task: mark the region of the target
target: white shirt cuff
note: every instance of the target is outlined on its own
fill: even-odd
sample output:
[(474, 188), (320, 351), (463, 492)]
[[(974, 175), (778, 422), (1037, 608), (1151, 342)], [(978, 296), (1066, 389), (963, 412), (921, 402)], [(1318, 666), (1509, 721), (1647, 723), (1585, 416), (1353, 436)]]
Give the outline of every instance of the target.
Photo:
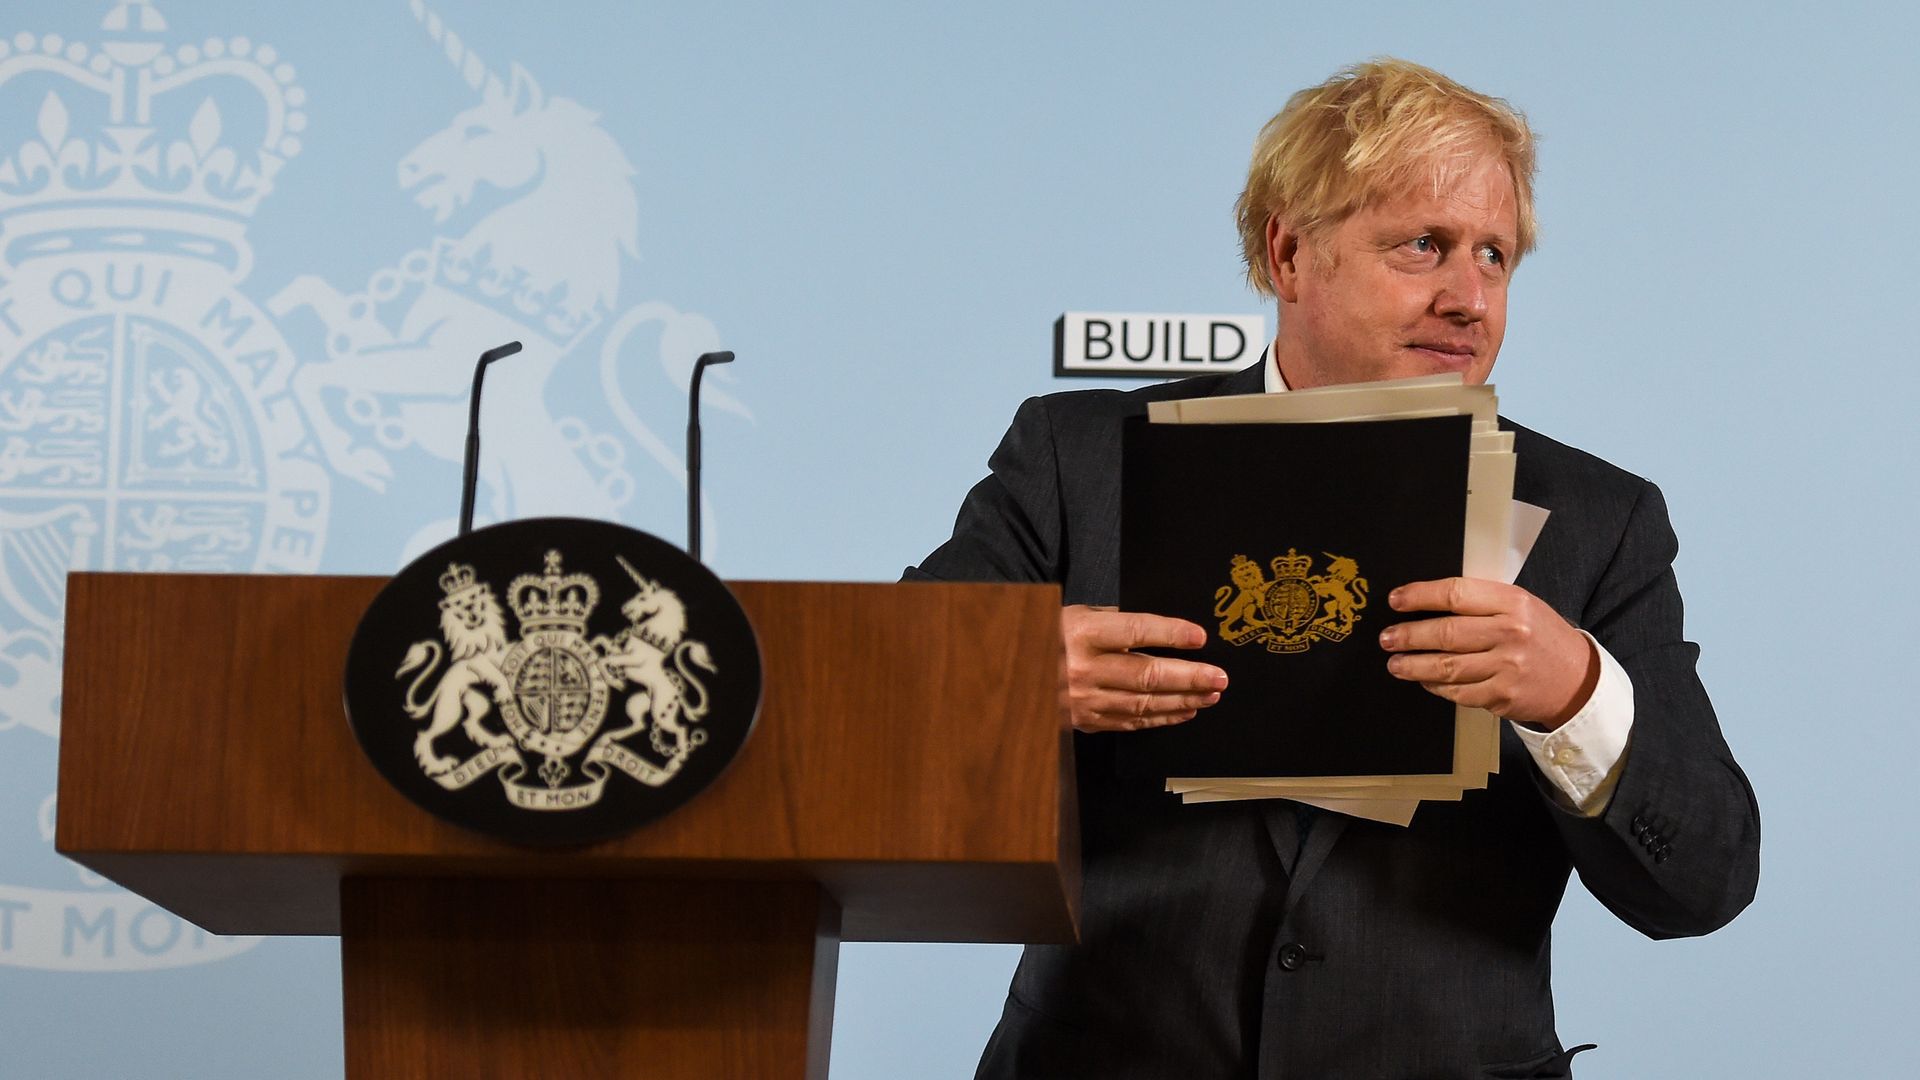
[(1595, 818), (1603, 812), (1617, 782), (1634, 718), (1633, 690), (1630, 678), (1605, 648), (1588, 633), (1581, 631), (1593, 645), (1600, 662), (1600, 673), (1590, 698), (1570, 720), (1552, 732), (1539, 732), (1518, 724), (1512, 725), (1539, 769), (1582, 815)]

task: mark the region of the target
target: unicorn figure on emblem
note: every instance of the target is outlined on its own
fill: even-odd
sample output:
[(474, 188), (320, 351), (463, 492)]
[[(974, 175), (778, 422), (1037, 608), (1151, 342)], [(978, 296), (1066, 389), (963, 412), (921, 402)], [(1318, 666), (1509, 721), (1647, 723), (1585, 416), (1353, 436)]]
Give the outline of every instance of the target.
[[(717, 673), (705, 642), (685, 637), (687, 617), (684, 603), (676, 592), (640, 574), (626, 559), (615, 556), (639, 589), (620, 609), (630, 622), (613, 640), (596, 639), (595, 645), (605, 654), (601, 665), (618, 688), (632, 682), (636, 692), (628, 697), (626, 709), (630, 724), (608, 736), (617, 740), (650, 727), (650, 741), (655, 752), (676, 758), (707, 740), (705, 730), (687, 728), (681, 721), (699, 723), (711, 708), (706, 688), (695, 673), (695, 668)], [(689, 702), (687, 690), (695, 692)]]

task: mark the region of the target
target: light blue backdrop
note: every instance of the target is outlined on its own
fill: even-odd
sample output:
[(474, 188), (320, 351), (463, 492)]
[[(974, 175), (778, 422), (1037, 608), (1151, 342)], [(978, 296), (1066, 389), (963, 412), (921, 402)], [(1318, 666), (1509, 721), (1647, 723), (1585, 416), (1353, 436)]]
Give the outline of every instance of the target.
[[(888, 580), (938, 542), (1020, 398), (1050, 389), (1050, 321), (1063, 310), (1260, 311), (1240, 282), (1229, 215), (1254, 130), (1293, 90), (1374, 53), (1406, 55), (1520, 104), (1541, 132), (1543, 248), (1520, 271), (1498, 382), (1508, 414), (1662, 483), (1683, 543), (1679, 570), (1708, 685), (1760, 798), (1766, 831), (1760, 899), (1738, 922), (1707, 940), (1653, 944), (1616, 923), (1575, 886), (1556, 927), (1560, 1033), (1602, 1047), (1581, 1059), (1582, 1077), (1884, 1075), (1916, 1002), (1915, 846), (1907, 830), (1913, 734), (1908, 613), (1914, 610), (1913, 258), (1920, 21), (1906, 6), (1297, 5), (498, 4), (168, 2), (161, 10), (78, 1), (0, 8), (0, 377), (0, 1078), (331, 1078), (342, 1071), (335, 942), (208, 940), (50, 853), (61, 574), (67, 566), (385, 573), (448, 529), (456, 505), (459, 369), (481, 344), (520, 335), (530, 343), (492, 395), (483, 519), (555, 510), (611, 516), (679, 538), (677, 430), (690, 357), (718, 344), (741, 355), (709, 401), (710, 559), (726, 577)], [(833, 1065), (835, 1078), (965, 1077), (999, 1009), (1013, 948), (851, 945), (843, 950)], [(151, 113), (119, 121), (158, 132), (145, 177), (82, 191), (115, 154), (106, 70), (149, 68)], [(529, 274), (496, 298), (469, 272), (476, 237)]]

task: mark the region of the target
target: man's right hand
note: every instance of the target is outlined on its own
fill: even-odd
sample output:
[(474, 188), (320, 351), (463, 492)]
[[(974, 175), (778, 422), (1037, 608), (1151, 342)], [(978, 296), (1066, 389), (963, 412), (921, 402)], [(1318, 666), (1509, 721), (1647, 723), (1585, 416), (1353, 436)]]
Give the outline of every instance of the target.
[(1199, 625), (1180, 619), (1073, 604), (1062, 609), (1063, 665), (1061, 707), (1075, 729), (1083, 732), (1130, 731), (1182, 722), (1218, 701), (1228, 679), (1224, 671), (1210, 664), (1131, 653), (1138, 647), (1200, 648), (1205, 642), (1205, 631)]

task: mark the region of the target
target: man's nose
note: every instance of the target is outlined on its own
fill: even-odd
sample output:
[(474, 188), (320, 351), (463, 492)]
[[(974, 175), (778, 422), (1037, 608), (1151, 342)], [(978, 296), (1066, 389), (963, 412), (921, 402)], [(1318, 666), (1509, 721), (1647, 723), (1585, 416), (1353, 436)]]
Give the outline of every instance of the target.
[(1483, 274), (1466, 252), (1459, 252), (1443, 270), (1443, 280), (1434, 305), (1436, 314), (1464, 322), (1476, 322), (1486, 318), (1488, 305)]

